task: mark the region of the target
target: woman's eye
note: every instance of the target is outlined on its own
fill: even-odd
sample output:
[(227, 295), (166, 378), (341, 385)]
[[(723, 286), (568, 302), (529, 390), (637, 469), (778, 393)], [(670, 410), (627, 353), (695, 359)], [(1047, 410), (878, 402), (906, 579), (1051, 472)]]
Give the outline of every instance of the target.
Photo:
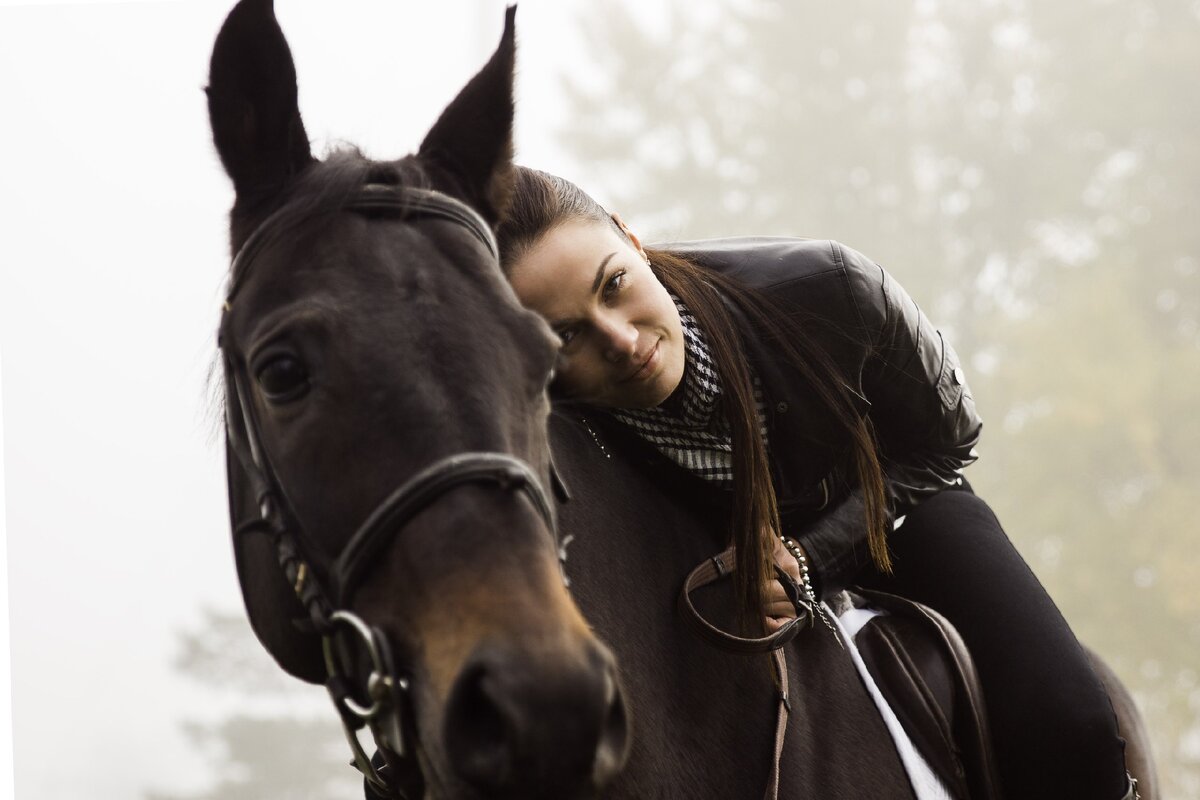
[(613, 274), (609, 279), (604, 288), (604, 294), (606, 298), (610, 298), (618, 292), (623, 286), (625, 278), (625, 272), (622, 270)]
[(303, 364), (293, 356), (283, 355), (272, 358), (257, 371), (257, 381), (268, 398), (274, 402), (282, 402), (296, 399), (306, 392), (309, 386), (309, 376)]
[(566, 346), (574, 339), (577, 334), (577, 330), (574, 328), (566, 328), (557, 330), (557, 333), (563, 345)]

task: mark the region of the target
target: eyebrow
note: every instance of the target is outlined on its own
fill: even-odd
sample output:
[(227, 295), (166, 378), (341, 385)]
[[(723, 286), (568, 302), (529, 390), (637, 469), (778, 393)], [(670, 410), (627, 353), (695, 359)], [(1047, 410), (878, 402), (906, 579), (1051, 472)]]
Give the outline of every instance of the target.
[[(603, 281), (605, 269), (609, 261), (618, 253), (615, 251), (605, 256), (601, 262), (596, 273), (591, 289), (591, 294), (594, 295), (599, 289)], [(570, 323), (570, 320), (559, 319), (550, 322), (552, 328), (556, 330)]]
[(600, 264), (595, 276), (591, 290), (591, 294), (595, 294), (599, 289), (603, 280), (605, 269), (608, 263), (617, 253), (614, 251), (605, 257)]

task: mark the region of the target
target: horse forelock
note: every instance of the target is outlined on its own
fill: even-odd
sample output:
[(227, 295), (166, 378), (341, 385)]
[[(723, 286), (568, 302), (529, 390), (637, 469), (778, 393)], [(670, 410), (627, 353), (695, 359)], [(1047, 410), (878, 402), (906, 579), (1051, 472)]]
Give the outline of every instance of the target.
[(369, 182), (431, 189), (433, 176), (420, 160), (412, 157), (390, 162), (373, 161), (365, 157), (359, 149), (351, 145), (343, 145), (329, 153), (323, 160), (315, 162), (287, 185), (265, 196), (239, 197), (230, 214), (231, 253), (236, 254), (260, 225), (269, 217), (276, 215), (272, 226), (275, 237), (295, 231), (300, 224), (307, 230), (319, 229), (343, 210), (350, 199)]

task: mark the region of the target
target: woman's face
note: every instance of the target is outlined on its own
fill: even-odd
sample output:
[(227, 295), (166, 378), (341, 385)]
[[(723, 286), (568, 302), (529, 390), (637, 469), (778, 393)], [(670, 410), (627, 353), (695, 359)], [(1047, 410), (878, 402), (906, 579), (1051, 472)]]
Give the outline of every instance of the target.
[(606, 222), (574, 220), (551, 229), (511, 267), (509, 277), (518, 297), (525, 305), (543, 315), (563, 341), (557, 372), (558, 385), (570, 398), (597, 405), (626, 408), (648, 408), (661, 404), (678, 386), (684, 371), (684, 350), (681, 323), (676, 306), (650, 268), (640, 242), (630, 233), (628, 240)]

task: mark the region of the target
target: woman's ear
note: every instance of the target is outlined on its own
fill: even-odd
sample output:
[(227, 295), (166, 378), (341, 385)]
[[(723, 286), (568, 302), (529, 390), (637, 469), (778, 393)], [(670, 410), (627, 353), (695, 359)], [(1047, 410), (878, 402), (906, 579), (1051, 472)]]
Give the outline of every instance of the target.
[(610, 215), (613, 221), (627, 237), (642, 258), (648, 261), (648, 257), (639, 238), (634, 234), (624, 222), (617, 212), (612, 212)]

